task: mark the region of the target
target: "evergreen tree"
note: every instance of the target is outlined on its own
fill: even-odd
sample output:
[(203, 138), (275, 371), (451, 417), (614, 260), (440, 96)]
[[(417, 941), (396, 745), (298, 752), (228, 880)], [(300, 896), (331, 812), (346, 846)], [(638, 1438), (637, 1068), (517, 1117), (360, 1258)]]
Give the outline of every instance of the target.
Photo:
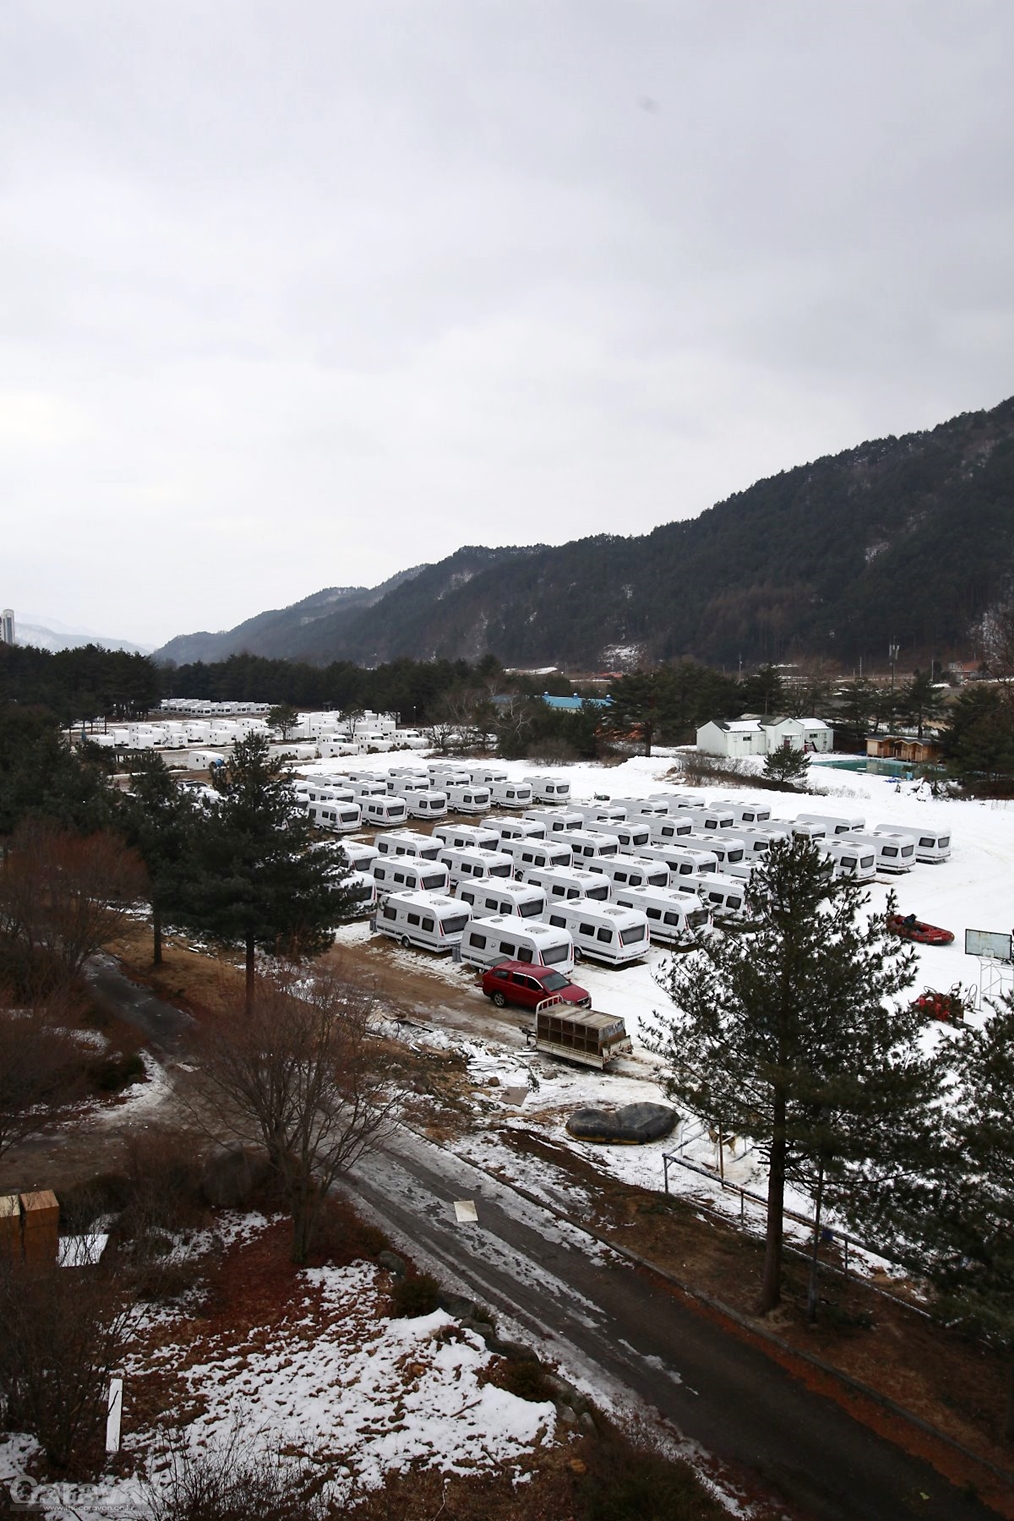
[(267, 716), (267, 722), (270, 728), (279, 730), (283, 741), (287, 741), (289, 731), (295, 727), (299, 719), (299, 710), (290, 703), (282, 702), (271, 707)]
[(785, 712), (786, 697), (781, 673), (776, 667), (769, 664), (760, 667), (749, 675), (742, 684), (741, 691), (742, 710), (765, 715), (773, 715)]
[(654, 1019), (645, 1042), (666, 1060), (669, 1094), (716, 1128), (752, 1139), (769, 1167), (765, 1263), (759, 1307), (764, 1314), (780, 1301), (785, 1181), (793, 1177), (813, 1186), (816, 1201), (827, 1176), (888, 1145), (892, 1114), (885, 1109), (885, 1096), (917, 1106), (925, 1097), (930, 1080), (915, 1051), (916, 1016), (884, 1008), (884, 1002), (912, 983), (915, 956), (887, 932), (884, 914), (857, 925), (858, 910), (868, 901), (857, 883), (833, 877), (831, 868), (808, 839), (777, 842), (750, 881), (745, 898), (758, 926), (754, 935), (710, 935), (692, 959), (667, 964), (658, 979), (677, 1009), (675, 1017)]
[(934, 1133), (935, 1146), (924, 1151), (919, 1168), (885, 1179), (873, 1178), (852, 1208), (875, 1215), (880, 1233), (894, 1235), (894, 1252), (934, 1285), (937, 1292), (936, 1313), (949, 1324), (960, 1326), (1008, 1353), (1008, 1393), (1001, 1431), (1008, 1444), (1014, 1442), (1014, 1133), (1010, 1124), (1014, 1102), (1014, 997), (1009, 995), (997, 1005), (983, 1029), (968, 1028), (942, 1052), (953, 1068), (949, 1106), (941, 1114)]
[(661, 730), (672, 720), (673, 700), (673, 685), (671, 673), (663, 667), (649, 672), (639, 671), (617, 678), (611, 684), (609, 694), (611, 701), (609, 717), (610, 728), (621, 734), (636, 736), (644, 746), (644, 754), (650, 757), (653, 745)]
[(248, 1002), (253, 996), (256, 948), (293, 958), (319, 955), (332, 944), (334, 929), (350, 912), (357, 896), (346, 882), (350, 868), (325, 845), (315, 843), (307, 812), (296, 803), (280, 762), (270, 757), (267, 737), (256, 733), (237, 743), (229, 760), (215, 770), (214, 785), (220, 796), (200, 822), (194, 859), (177, 908), (187, 921), (224, 943), (244, 946)]
[(798, 783), (803, 788), (808, 774), (809, 756), (801, 749), (796, 749), (786, 740), (774, 751), (767, 755), (764, 766), (764, 775), (767, 779), (795, 787)]
[(943, 736), (944, 755), (950, 772), (968, 785), (983, 785), (993, 790), (1000, 784), (1009, 787), (1014, 779), (1014, 717), (1000, 689), (991, 685), (977, 684), (964, 689), (951, 709), (950, 722)]
[(918, 739), (922, 740), (924, 727), (928, 723), (934, 723), (942, 713), (944, 705), (944, 695), (934, 684), (932, 672), (916, 670), (912, 680), (898, 698), (898, 712), (911, 722), (916, 723)]
[(131, 791), (125, 802), (125, 819), (128, 842), (138, 850), (148, 870), (153, 933), (153, 964), (162, 964), (162, 932), (164, 916), (174, 910), (184, 911), (187, 882), (194, 869), (200, 816), (191, 794), (181, 789), (161, 756), (151, 750), (136, 757), (131, 774)]
[(0, 836), (11, 835), (20, 822), (29, 817), (46, 818), (83, 833), (117, 827), (118, 795), (110, 789), (103, 770), (83, 760), (65, 741), (55, 715), (45, 709), (11, 703), (0, 706)]

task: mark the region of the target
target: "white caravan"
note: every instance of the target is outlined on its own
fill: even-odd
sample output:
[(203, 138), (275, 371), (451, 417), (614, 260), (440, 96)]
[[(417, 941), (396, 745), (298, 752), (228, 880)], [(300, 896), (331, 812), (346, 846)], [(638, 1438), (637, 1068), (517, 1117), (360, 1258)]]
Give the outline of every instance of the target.
[(343, 880), (342, 887), (351, 890), (353, 897), (348, 911), (350, 916), (359, 917), (372, 916), (378, 900), (375, 880), (369, 871), (352, 871)]
[(372, 862), (379, 857), (380, 853), (377, 847), (363, 842), (346, 840), (339, 843), (335, 842), (334, 848), (355, 871), (370, 873), (372, 869)]
[(694, 828), (694, 821), (684, 809), (675, 814), (651, 819), (649, 825), (651, 843), (664, 844), (678, 840), (682, 836), (686, 836), (692, 833)]
[(674, 814), (691, 807), (703, 806), (701, 799), (690, 794), (677, 792), (658, 792), (650, 795), (649, 800), (661, 803), (670, 815)]
[(709, 875), (700, 881), (697, 890), (701, 903), (709, 909), (716, 921), (745, 919), (748, 914), (745, 898), (745, 890), (748, 884), (745, 880), (721, 875)]
[(418, 780), (425, 786), (430, 786), (430, 779), (428, 769), (417, 766), (393, 766), (388, 773), (388, 789), (393, 791), (392, 782), (396, 780)]
[(661, 943), (685, 943), (696, 938), (696, 931), (706, 926), (712, 917), (709, 911), (698, 899), (667, 887), (634, 887), (617, 894), (614, 900), (618, 906), (627, 907), (643, 912), (647, 918), (650, 938)]
[(480, 850), (468, 847), (459, 849), (451, 848), (441, 850), (438, 859), (448, 867), (452, 887), (458, 887), (463, 880), (485, 881), (490, 878), (501, 880), (512, 880), (514, 860), (507, 854)]
[(865, 819), (861, 816), (835, 816), (804, 812), (797, 816), (796, 823), (815, 823), (824, 825), (828, 838), (853, 832), (862, 832), (865, 828)]
[(411, 829), (406, 828), (378, 838), (376, 848), (379, 855), (394, 857), (409, 856), (434, 861), (438, 859), (442, 843), (433, 837)]
[(394, 797), (367, 795), (359, 799), (363, 816), (363, 827), (394, 828), (404, 824), (408, 817), (407, 805), (403, 799)]
[(503, 882), (490, 880), (485, 883), (460, 883), (455, 895), (470, 907), (473, 919), (485, 918), (499, 915), (541, 921), (545, 918), (547, 901), (544, 889), (535, 885), (515, 881)]
[(562, 973), (572, 972), (574, 964), (574, 945), (567, 931), (538, 921), (524, 922), (517, 916), (497, 915), (471, 922), (461, 940), (461, 960), (484, 967), (506, 959), (534, 965), (551, 966)]
[(907, 873), (915, 863), (915, 839), (910, 835), (883, 834), (875, 832), (857, 834), (855, 838), (874, 846), (877, 852), (877, 869), (894, 874)]
[(722, 832), (722, 836), (732, 841), (738, 841), (744, 848), (744, 861), (756, 863), (761, 861), (770, 849), (772, 842), (771, 836), (761, 832), (763, 827), (742, 826), (734, 830)]
[(712, 809), (718, 809), (723, 812), (733, 814), (736, 825), (755, 825), (764, 823), (771, 818), (771, 810), (768, 806), (758, 804), (752, 801), (746, 802), (733, 799), (721, 799), (710, 805)]
[(565, 833), (585, 828), (585, 820), (583, 816), (572, 809), (537, 809), (529, 808), (523, 814), (524, 818), (543, 823), (548, 836)]
[(318, 828), (340, 833), (352, 833), (362, 828), (362, 810), (358, 803), (342, 803), (328, 800), (308, 803), (308, 813), (311, 823)]
[(382, 899), (394, 892), (435, 892), (450, 896), (450, 882), (447, 867), (439, 862), (429, 861), (419, 857), (404, 856), (399, 858), (379, 858), (372, 863), (372, 875), (377, 885), (378, 896)]
[(650, 843), (651, 831), (648, 820), (632, 820), (626, 819), (621, 822), (602, 821), (596, 825), (596, 832), (616, 837), (621, 853), (635, 853), (644, 845)]
[(551, 903), (548, 924), (568, 931), (573, 941), (576, 957), (587, 957), (615, 966), (627, 965), (644, 957), (650, 948), (647, 917), (643, 912), (585, 898)]
[(610, 883), (610, 898), (616, 900), (617, 891), (625, 890), (629, 887), (642, 887), (651, 886), (668, 888), (670, 873), (666, 863), (632, 855), (622, 855), (615, 858), (605, 858), (590, 862), (588, 870), (593, 875), (604, 876)]
[(451, 951), (458, 945), (469, 922), (468, 908), (453, 898), (426, 892), (406, 892), (390, 895), (380, 908), (374, 921), (378, 932), (398, 940), (406, 948), (414, 946), (438, 952)]
[(608, 801), (596, 800), (590, 803), (575, 801), (571, 803), (571, 810), (582, 815), (587, 824), (595, 825), (602, 822), (617, 823), (622, 823), (626, 821), (626, 814), (624, 808)]
[(720, 872), (728, 865), (744, 863), (746, 853), (746, 848), (741, 840), (732, 836), (731, 832), (718, 831), (710, 835), (695, 832), (679, 842), (683, 847), (698, 848), (716, 855)]
[(498, 832), (483, 825), (442, 824), (433, 829), (432, 837), (447, 848), (466, 849), (476, 849), (497, 852), (501, 849), (501, 839)]
[(540, 803), (553, 804), (568, 803), (572, 789), (570, 783), (548, 775), (537, 774), (524, 776), (522, 780), (531, 786), (533, 799)]
[(506, 782), (509, 777), (505, 769), (487, 766), (470, 767), (470, 779), (477, 784), (490, 786), (494, 783)]
[(666, 805), (657, 799), (638, 799), (619, 797), (612, 800), (617, 806), (623, 807), (627, 819), (636, 820), (648, 820), (663, 819), (668, 817), (668, 810)]
[(694, 829), (702, 831), (715, 832), (726, 829), (732, 829), (737, 821), (731, 811), (721, 807), (712, 808), (694, 805), (683, 810), (694, 820)]
[(670, 885), (675, 886), (677, 878), (717, 873), (718, 867), (717, 855), (709, 848), (705, 850), (693, 845), (687, 846), (681, 843), (643, 847), (641, 853), (642, 857), (666, 863), (670, 874)]
[(873, 832), (877, 835), (893, 834), (906, 837), (915, 842), (915, 859), (920, 862), (938, 864), (950, 858), (950, 830), (942, 832), (910, 826), (887, 824), (877, 824)]
[(543, 888), (550, 903), (581, 898), (589, 898), (604, 902), (609, 900), (610, 881), (607, 877), (584, 870), (557, 867), (527, 869), (524, 874), (524, 881)]
[(506, 780), (489, 782), (493, 805), (522, 810), (530, 808), (533, 802), (532, 786), (526, 782), (517, 782)]
[(861, 881), (873, 880), (877, 869), (877, 850), (872, 846), (855, 843), (847, 836), (832, 838), (820, 842), (820, 851), (832, 861), (835, 878), (846, 877)]
[(835, 833), (832, 828), (823, 823), (804, 821), (798, 819), (792, 823), (792, 835), (797, 838), (806, 838), (815, 842), (824, 840)]
[(445, 778), (440, 780), (440, 784), (447, 797), (448, 811), (456, 814), (481, 816), (487, 812), (491, 802), (491, 794), (487, 787), (474, 785), (469, 782), (459, 783)]
[(471, 785), (471, 776), (470, 771), (462, 767), (445, 762), (434, 762), (427, 765), (427, 774), (432, 785), (445, 789), (450, 785)]
[(490, 815), (483, 820), (484, 826), (497, 832), (503, 842), (531, 839), (545, 840), (546, 836), (545, 826), (538, 822), (527, 818), (511, 819)]
[(531, 839), (503, 840), (503, 850), (512, 856), (515, 864), (515, 876), (520, 880), (527, 880), (527, 871), (557, 867), (570, 868), (572, 861), (572, 853), (565, 841)]
[(616, 837), (596, 831), (586, 829), (568, 831), (565, 842), (570, 846), (574, 865), (586, 867), (591, 860), (619, 855), (619, 844)]

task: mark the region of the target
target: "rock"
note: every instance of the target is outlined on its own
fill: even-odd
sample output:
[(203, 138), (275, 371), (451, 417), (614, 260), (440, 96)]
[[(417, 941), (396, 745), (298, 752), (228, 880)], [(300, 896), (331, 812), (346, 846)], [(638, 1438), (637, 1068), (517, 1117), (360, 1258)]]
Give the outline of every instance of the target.
[(201, 1184), (203, 1194), (209, 1204), (218, 1208), (239, 1208), (247, 1202), (255, 1189), (265, 1181), (268, 1171), (267, 1157), (238, 1146), (221, 1146), (215, 1148), (206, 1159), (203, 1166)]
[(405, 1261), (394, 1253), (385, 1249), (378, 1254), (377, 1259), (378, 1265), (386, 1269), (395, 1276), (400, 1277), (406, 1275), (407, 1267)]
[(494, 1075), (487, 1078), (487, 1087), (500, 1087), (500, 1079)]
[(558, 1417), (563, 1424), (574, 1427), (578, 1425), (578, 1418), (575, 1412), (570, 1406), (563, 1404), (558, 1404), (556, 1408)]
[(462, 1322), (471, 1321), (475, 1313), (475, 1306), (472, 1301), (459, 1296), (449, 1295), (440, 1295), (440, 1306), (448, 1314)]
[(669, 1106), (651, 1103), (635, 1103), (611, 1111), (595, 1108), (585, 1108), (574, 1111), (567, 1122), (567, 1130), (576, 1138), (610, 1144), (643, 1144), (670, 1134), (678, 1120), (677, 1112)]
[(589, 1410), (584, 1410), (580, 1416), (580, 1425), (590, 1434), (595, 1434), (597, 1429), (593, 1418)]

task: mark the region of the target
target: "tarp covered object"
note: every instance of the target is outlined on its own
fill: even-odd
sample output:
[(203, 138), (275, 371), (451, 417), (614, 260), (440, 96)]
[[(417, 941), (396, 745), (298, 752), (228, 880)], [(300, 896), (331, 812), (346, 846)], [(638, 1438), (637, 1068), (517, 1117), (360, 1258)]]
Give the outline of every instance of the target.
[(643, 1144), (669, 1134), (677, 1123), (677, 1112), (669, 1106), (642, 1101), (610, 1111), (596, 1108), (584, 1108), (574, 1111), (567, 1123), (567, 1131), (579, 1139), (616, 1144)]

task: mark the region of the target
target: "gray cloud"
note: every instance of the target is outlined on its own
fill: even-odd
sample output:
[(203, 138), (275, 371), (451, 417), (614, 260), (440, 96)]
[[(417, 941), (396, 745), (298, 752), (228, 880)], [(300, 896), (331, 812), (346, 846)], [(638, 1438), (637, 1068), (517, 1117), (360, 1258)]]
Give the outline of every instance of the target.
[(1014, 14), (1003, 2), (790, 3), (570, 0), (477, 4), (472, 0), (186, 4), (15, 0), (0, 13), (0, 487), (9, 509), (0, 600), (142, 639), (231, 622), (329, 583), (370, 582), (468, 542), (559, 541), (588, 532), (636, 532), (698, 511), (759, 476), (878, 434), (931, 425), (956, 411), (994, 404), (1012, 390), (1010, 73)]

